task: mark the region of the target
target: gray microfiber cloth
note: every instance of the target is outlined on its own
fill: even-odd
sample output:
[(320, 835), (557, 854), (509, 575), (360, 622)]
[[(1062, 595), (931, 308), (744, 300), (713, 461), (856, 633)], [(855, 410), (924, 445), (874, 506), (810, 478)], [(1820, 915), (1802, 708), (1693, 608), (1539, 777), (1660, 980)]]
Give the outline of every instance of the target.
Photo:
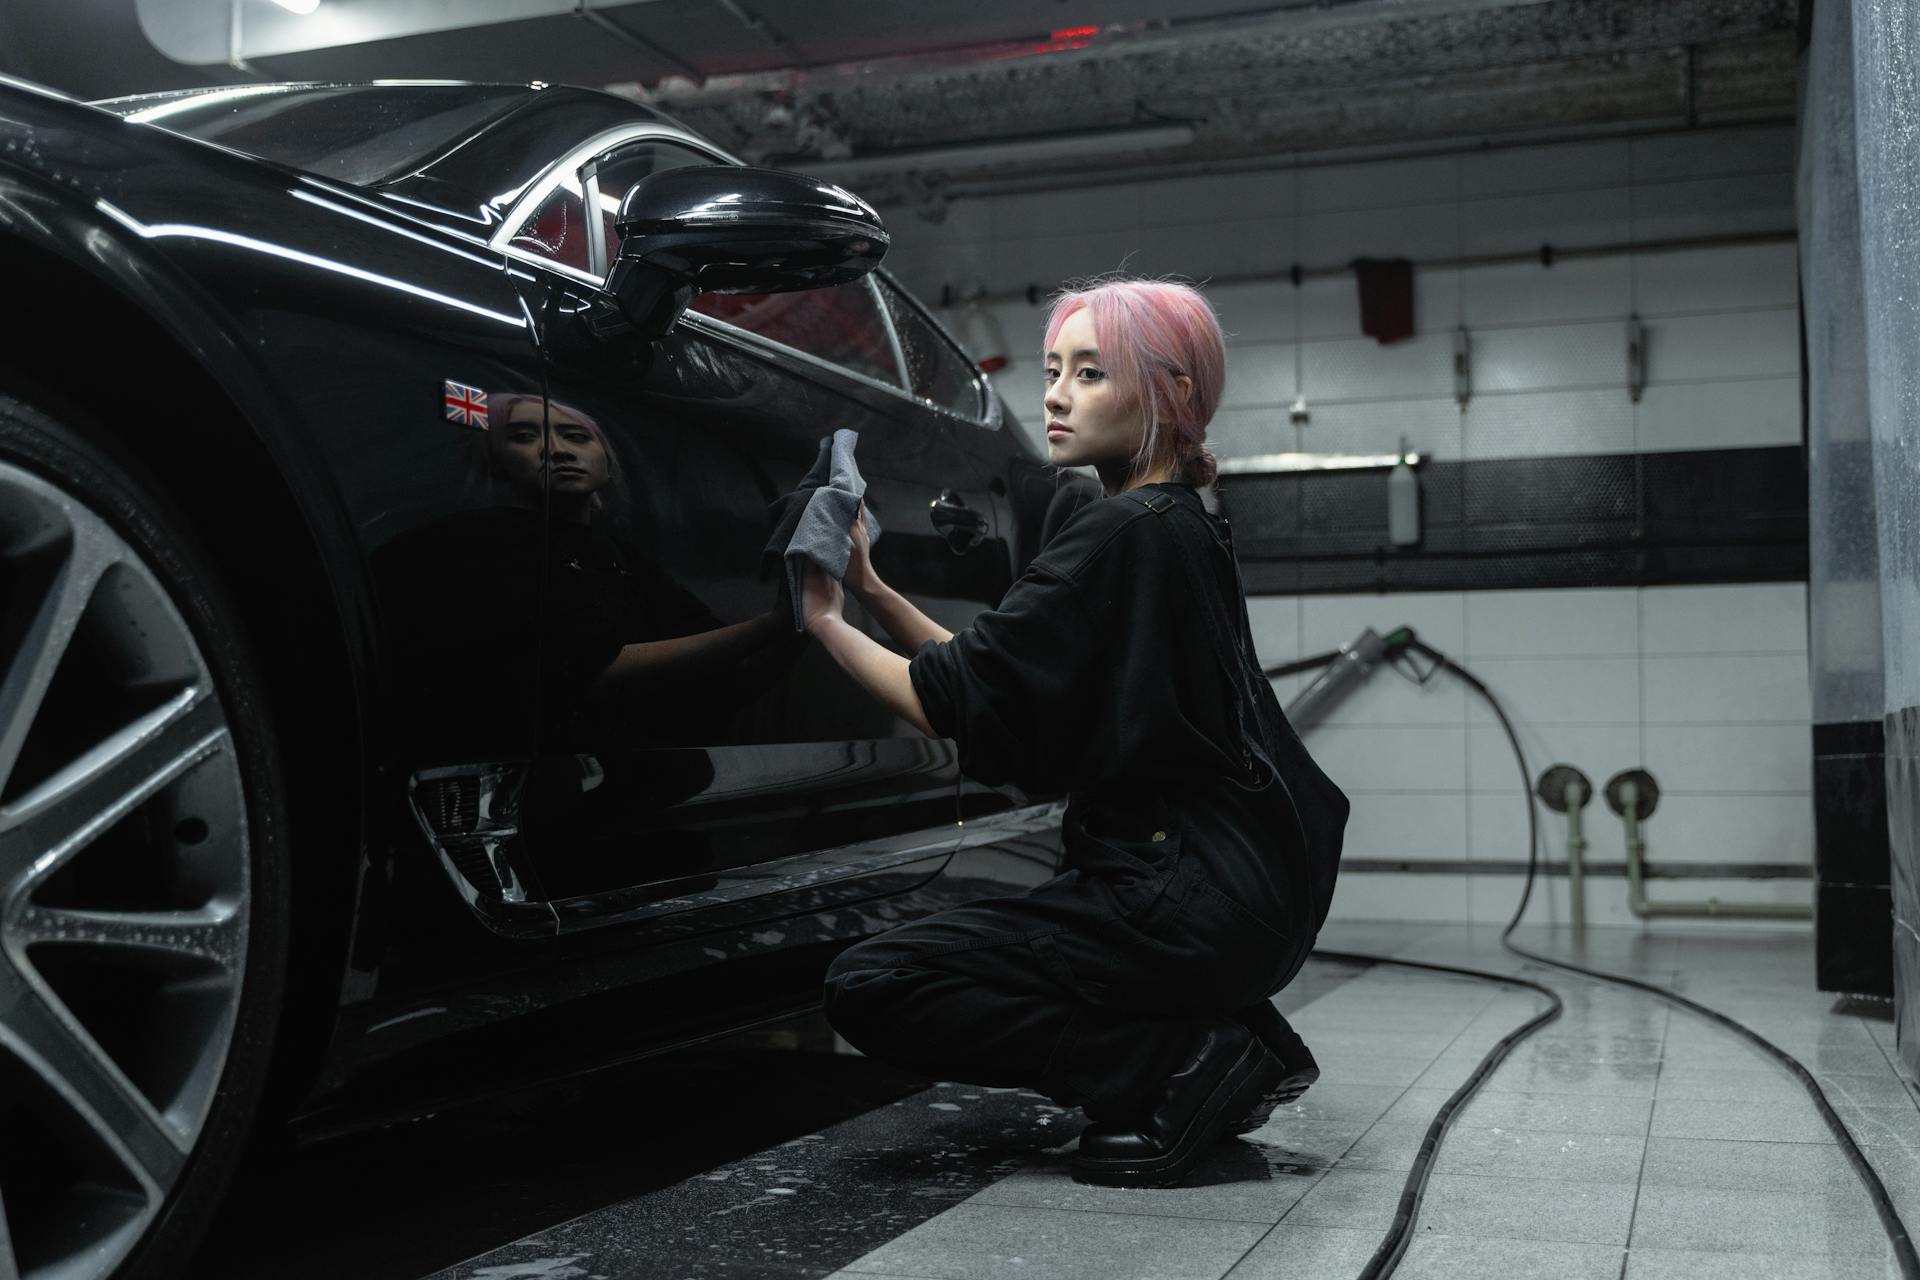
[[(820, 441), (820, 454), (797, 488), (770, 505), (775, 517), (775, 531), (766, 548), (766, 556), (783, 559), (796, 632), (804, 630), (801, 582), (804, 563), (809, 560), (838, 581), (844, 577), (850, 557), (849, 533), (866, 487), (853, 456), (859, 433), (842, 427)], [(878, 541), (882, 530), (871, 509), (863, 513), (870, 544)]]

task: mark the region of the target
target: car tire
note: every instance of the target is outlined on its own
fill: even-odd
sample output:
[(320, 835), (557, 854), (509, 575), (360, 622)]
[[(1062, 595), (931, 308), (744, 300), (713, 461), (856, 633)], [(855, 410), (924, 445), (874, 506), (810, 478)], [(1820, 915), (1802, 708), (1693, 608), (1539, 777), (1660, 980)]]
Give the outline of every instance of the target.
[(10, 370), (0, 394), (0, 1272), (147, 1280), (181, 1275), (242, 1157), (266, 1080), (288, 966), (289, 854), (281, 775), (261, 677), (232, 597), (180, 512), (84, 406), (22, 383)]

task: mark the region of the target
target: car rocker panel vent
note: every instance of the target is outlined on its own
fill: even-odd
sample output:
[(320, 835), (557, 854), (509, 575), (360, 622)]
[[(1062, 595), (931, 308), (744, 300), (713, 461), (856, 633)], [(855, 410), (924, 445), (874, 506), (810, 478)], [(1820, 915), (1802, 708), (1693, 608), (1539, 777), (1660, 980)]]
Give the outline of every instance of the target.
[(471, 902), (476, 897), (495, 902), (527, 902), (527, 892), (509, 857), (519, 839), (518, 792), (527, 771), (523, 765), (486, 763), (429, 769), (413, 775), (409, 785), (409, 798), (416, 820), (461, 894)]

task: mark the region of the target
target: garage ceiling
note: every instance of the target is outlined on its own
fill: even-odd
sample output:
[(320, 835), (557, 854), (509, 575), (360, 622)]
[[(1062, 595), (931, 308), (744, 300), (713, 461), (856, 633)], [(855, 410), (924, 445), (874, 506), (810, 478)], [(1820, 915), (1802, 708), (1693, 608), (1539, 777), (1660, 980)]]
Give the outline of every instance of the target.
[[(1601, 129), (1791, 117), (1795, 103), (1797, 0), (1324, 0), (1249, 7), (1234, 0), (975, 0), (964, 6), (915, 0), (811, 0), (802, 6), (753, 0), (326, 0), (304, 17), (270, 0), (126, 0), (151, 46), (210, 81), (232, 81), (234, 51), (254, 76), (270, 79), (413, 77), (527, 80), (601, 85), (657, 105), (750, 160), (787, 166), (885, 156), (886, 175), (861, 179), (862, 191), (885, 201), (995, 184), (1071, 179), (1074, 174), (1251, 164), (1280, 153), (1479, 137), (1574, 134)], [(972, 143), (1070, 137), (1033, 155), (980, 153)], [(1071, 137), (1122, 131), (1121, 151), (1074, 148)], [(1175, 129), (1128, 149), (1124, 130), (1172, 123)], [(945, 146), (949, 154), (920, 161), (912, 153)]]

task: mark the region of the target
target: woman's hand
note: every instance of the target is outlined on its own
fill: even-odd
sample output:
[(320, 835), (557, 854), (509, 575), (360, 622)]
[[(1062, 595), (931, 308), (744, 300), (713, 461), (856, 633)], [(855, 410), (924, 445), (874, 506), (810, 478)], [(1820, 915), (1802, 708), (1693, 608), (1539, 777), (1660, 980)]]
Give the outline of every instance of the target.
[(844, 602), (842, 585), (809, 560), (803, 567), (801, 583), (801, 604), (803, 621), (806, 629), (811, 635), (818, 627), (841, 619)]
[(870, 540), (864, 518), (864, 500), (861, 500), (850, 530), (851, 551), (843, 580), (845, 588), (863, 596), (880, 582), (874, 573), (870, 559)]

